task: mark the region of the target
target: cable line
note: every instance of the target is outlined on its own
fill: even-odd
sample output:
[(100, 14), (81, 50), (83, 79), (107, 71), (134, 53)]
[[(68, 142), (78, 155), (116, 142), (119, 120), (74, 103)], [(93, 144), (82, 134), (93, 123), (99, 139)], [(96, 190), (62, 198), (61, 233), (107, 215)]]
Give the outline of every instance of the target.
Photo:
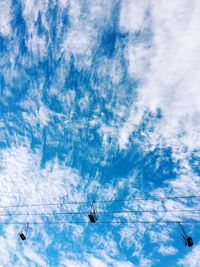
[[(181, 224), (200, 224), (200, 220), (184, 221), (144, 221), (140, 221), (137, 220), (133, 221), (101, 221), (95, 224), (93, 224), (91, 225), (106, 224)], [(58, 224), (86, 224), (90, 225), (91, 223), (90, 222), (82, 221), (42, 221), (32, 221), (34, 222), (29, 222), (29, 225), (39, 225)], [(1, 225), (24, 225), (28, 222), (8, 221), (10, 222), (0, 222)]]
[[(177, 209), (173, 210), (131, 210), (113, 211), (98, 211), (98, 214), (113, 214), (138, 213), (166, 213), (170, 212), (174, 213), (187, 212), (200, 212), (200, 209), (186, 209), (182, 210), (180, 209)], [(54, 212), (36, 213), (0, 213), (0, 217), (11, 216), (39, 216), (58, 215), (77, 215), (88, 214), (88, 211), (70, 212), (66, 211), (68, 212)]]
[[(200, 195), (193, 195), (189, 196), (178, 196), (164, 197), (160, 197), (142, 198), (122, 199), (110, 200), (95, 200), (95, 203), (110, 203), (127, 202), (142, 201), (142, 200), (146, 201), (157, 200), (161, 200), (180, 199), (191, 199), (200, 198)], [(55, 206), (72, 205), (91, 204), (91, 201), (84, 201), (80, 202), (76, 201), (74, 202), (65, 202), (61, 203), (61, 202), (54, 203), (50, 203), (32, 204), (12, 205), (0, 205), (0, 208), (18, 208), (31, 207), (50, 206)]]

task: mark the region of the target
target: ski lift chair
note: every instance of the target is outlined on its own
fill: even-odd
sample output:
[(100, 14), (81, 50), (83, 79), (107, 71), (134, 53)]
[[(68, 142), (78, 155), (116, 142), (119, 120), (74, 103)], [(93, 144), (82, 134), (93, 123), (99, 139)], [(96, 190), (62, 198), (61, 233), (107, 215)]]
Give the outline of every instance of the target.
[(192, 237), (188, 236), (185, 230), (181, 224), (179, 222), (179, 225), (181, 229), (181, 234), (180, 232), (183, 241), (185, 245), (186, 246), (190, 247), (193, 246), (194, 242), (193, 244), (193, 240)]
[(22, 229), (18, 234), (18, 235), (22, 241), (25, 241), (27, 237), (29, 227), (29, 223), (26, 223), (28, 224), (24, 227)]
[(91, 223), (95, 223), (98, 219), (97, 214), (96, 216), (96, 212), (94, 208), (94, 200), (91, 205), (91, 211), (89, 215), (88, 216), (90, 220)]

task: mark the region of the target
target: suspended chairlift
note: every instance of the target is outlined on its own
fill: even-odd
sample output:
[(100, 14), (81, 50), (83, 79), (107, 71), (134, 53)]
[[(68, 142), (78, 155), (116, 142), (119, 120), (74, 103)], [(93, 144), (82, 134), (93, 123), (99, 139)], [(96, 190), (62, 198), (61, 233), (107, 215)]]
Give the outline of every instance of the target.
[(179, 225), (181, 229), (181, 234), (180, 232), (183, 241), (185, 245), (186, 246), (190, 247), (193, 246), (193, 242), (192, 237), (188, 236), (186, 232), (180, 222), (179, 221)]
[(95, 202), (94, 199), (91, 205), (91, 211), (89, 215), (88, 216), (90, 220), (91, 223), (95, 223), (98, 219), (96, 212), (94, 208), (94, 204)]
[(24, 240), (22, 241), (26, 240), (28, 232), (29, 227), (29, 223), (27, 223), (27, 225), (22, 228), (22, 229), (18, 234), (21, 239), (22, 240)]

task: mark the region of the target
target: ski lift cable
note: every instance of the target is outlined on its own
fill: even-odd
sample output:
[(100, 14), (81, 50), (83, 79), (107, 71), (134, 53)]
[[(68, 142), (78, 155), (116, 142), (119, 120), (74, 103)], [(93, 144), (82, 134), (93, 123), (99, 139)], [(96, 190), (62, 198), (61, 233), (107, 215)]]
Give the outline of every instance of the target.
[[(174, 210), (130, 210), (106, 211), (98, 211), (98, 214), (116, 214), (135, 213), (171, 213), (169, 212), (175, 213), (188, 212), (188, 213), (192, 212), (196, 212), (199, 213), (200, 211), (200, 209), (176, 209)], [(53, 212), (35, 213), (0, 213), (0, 217), (13, 216), (40, 216), (57, 215), (77, 215), (88, 214), (88, 211), (81, 211), (75, 212), (67, 211), (65, 212)]]
[[(135, 198), (125, 199), (107, 200), (95, 200), (95, 203), (112, 203), (125, 202), (144, 201), (164, 200), (183, 199), (196, 199), (200, 198), (200, 195), (193, 195), (189, 196), (178, 196), (164, 197), (160, 197), (142, 198)], [(30, 204), (12, 205), (0, 205), (0, 208), (18, 208), (31, 207), (50, 206), (57, 206), (72, 205), (91, 204), (91, 201), (77, 201), (73, 202), (66, 202), (60, 203), (62, 202), (52, 203)]]
[[(200, 220), (184, 221), (147, 221), (149, 220), (145, 221), (136, 220), (132, 221), (100, 221), (95, 225), (102, 224), (142, 224), (182, 224), (200, 224)], [(86, 224), (90, 225), (92, 223), (85, 221), (31, 221), (33, 222), (29, 222), (29, 226), (32, 225), (40, 225), (57, 224), (79, 224)], [(25, 225), (26, 223), (27, 222), (17, 221), (9, 221), (7, 222), (0, 222), (1, 225)]]

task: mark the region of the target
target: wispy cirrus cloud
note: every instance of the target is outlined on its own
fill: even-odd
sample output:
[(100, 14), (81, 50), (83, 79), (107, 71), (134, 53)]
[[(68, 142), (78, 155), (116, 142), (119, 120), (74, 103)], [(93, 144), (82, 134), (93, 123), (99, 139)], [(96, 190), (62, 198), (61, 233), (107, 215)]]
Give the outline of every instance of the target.
[[(65, 197), (73, 200), (74, 197), (80, 199), (78, 195), (79, 195), (75, 188), (79, 187), (79, 183), (80, 179), (79, 175), (70, 168), (58, 165), (60, 164), (55, 160), (54, 164), (51, 163), (47, 164), (45, 168), (41, 170), (41, 156), (39, 151), (34, 153), (32, 150), (25, 146), (17, 146), (3, 151), (1, 154), (2, 169), (0, 174), (2, 186), (1, 194), (7, 194), (12, 198), (3, 198), (9, 200), (9, 204), (16, 203), (21, 204), (29, 198), (30, 202), (26, 204), (37, 203), (52, 202), (58, 201)], [(1, 205), (6, 204), (5, 200)], [(31, 193), (31, 200), (29, 197)], [(75, 193), (76, 197), (72, 195)]]
[[(139, 67), (145, 70), (140, 76), (141, 84), (138, 88), (137, 93), (137, 98), (130, 109), (130, 115), (121, 130), (119, 137), (119, 145), (123, 148), (128, 142), (129, 137), (133, 131), (135, 131), (143, 119), (146, 111), (154, 112), (160, 108), (162, 119), (158, 119), (154, 130), (143, 134), (146, 136), (146, 142), (154, 147), (162, 145), (172, 147), (176, 155), (180, 154), (180, 146), (184, 150), (185, 146), (190, 152), (195, 148), (199, 147), (199, 143), (197, 137), (200, 130), (198, 126), (199, 102), (198, 88), (200, 83), (197, 72), (199, 64), (198, 56), (200, 52), (199, 47), (200, 40), (198, 33), (199, 22), (198, 17), (199, 3), (195, 0), (188, 6), (187, 2), (177, 1), (168, 5), (162, 3), (151, 4), (148, 8), (152, 23), (149, 25), (152, 32), (152, 43), (150, 47), (146, 45), (138, 51), (137, 56), (132, 48), (128, 48), (129, 72), (133, 77), (137, 77), (136, 73)], [(147, 56), (149, 61), (147, 66), (146, 57), (142, 56), (148, 52), (152, 56)], [(134, 49), (139, 45), (145, 45), (144, 44), (135, 44)], [(138, 57), (140, 62), (138, 67), (137, 61)], [(131, 26), (127, 30), (132, 31)], [(139, 29), (142, 31), (142, 25)], [(184, 27), (184, 35), (182, 30)], [(179, 145), (177, 147), (177, 139)], [(186, 24), (186, 17), (188, 23)]]
[[(37, 1), (23, 0), (21, 7), (24, 35), (21, 40), (14, 29), (10, 29), (10, 6), (6, 6), (6, 27), (2, 27), (2, 35), (11, 37), (11, 31), (16, 42), (11, 44), (8, 54), (4, 54), (4, 78), (7, 86), (3, 93), (2, 102), (5, 106), (3, 117), (1, 139), (9, 144), (9, 148), (4, 148), (1, 152), (1, 161), (0, 178), (2, 185), (2, 204), (13, 204), (92, 200), (93, 198), (106, 199), (115, 199), (126, 196), (132, 197), (143, 196), (148, 192), (151, 196), (198, 193), (199, 183), (199, 176), (193, 173), (189, 158), (193, 150), (199, 147), (199, 101), (198, 94), (199, 80), (198, 76), (199, 58), (198, 18), (199, 4), (193, 0), (189, 6), (186, 1), (166, 4), (161, 1), (155, 3), (131, 1), (119, 1), (118, 10), (114, 11), (112, 1)], [(3, 266), (17, 266), (58, 265), (58, 257), (60, 266), (122, 266), (126, 267), (155, 265), (154, 255), (175, 255), (176, 251), (172, 243), (175, 227), (148, 225), (116, 226), (111, 224), (101, 228), (75, 226), (59, 225), (54, 228), (41, 226), (31, 229), (30, 241), (27, 247), (16, 241), (17, 226), (12, 227), (2, 226), (3, 233), (1, 250)], [(139, 167), (139, 157), (158, 148), (171, 147), (173, 160), (180, 163), (180, 170), (176, 170), (178, 178), (166, 182), (160, 187), (155, 181), (146, 185), (139, 174), (148, 166), (144, 160)], [(121, 210), (130, 209), (173, 209), (191, 207), (191, 203), (183, 203), (179, 201), (169, 201), (157, 203), (150, 201), (139, 202), (114, 207)], [(153, 220), (191, 218), (191, 215), (134, 213), (127, 215), (123, 214), (110, 216), (109, 220)], [(110, 55), (103, 45), (113, 39), (117, 39), (112, 45)], [(97, 210), (115, 208), (104, 205), (97, 205)], [(141, 149), (142, 151), (131, 158), (129, 152)], [(162, 152), (155, 165), (162, 167)], [(48, 251), (49, 246), (56, 255), (52, 260)], [(34, 211), (57, 211), (53, 207), (46, 210), (42, 208)], [(35, 220), (34, 216), (24, 217), (20, 220)], [(137, 131), (144, 122), (144, 129), (137, 135)], [(12, 111), (6, 113), (11, 107), (11, 103), (16, 103)], [(24, 41), (26, 47), (23, 51), (20, 41)], [(146, 241), (152, 250), (146, 252)], [(13, 250), (17, 251), (12, 259), (11, 255)], [(19, 99), (15, 96), (15, 92), (19, 92)], [(145, 124), (150, 112), (149, 123)], [(80, 175), (81, 169), (87, 174)], [(130, 159), (126, 166), (126, 157)], [(124, 173), (118, 173), (123, 167)], [(4, 0), (0, 7), (5, 7)], [(84, 208), (89, 211), (89, 204)], [(76, 205), (72, 210), (79, 210)], [(83, 220), (87, 221), (87, 213)], [(134, 141), (131, 136), (135, 133)], [(61, 147), (66, 150), (60, 152)], [(126, 172), (131, 164), (132, 168)], [(14, 110), (19, 107), (18, 113)], [(45, 219), (39, 216), (40, 221)]]

